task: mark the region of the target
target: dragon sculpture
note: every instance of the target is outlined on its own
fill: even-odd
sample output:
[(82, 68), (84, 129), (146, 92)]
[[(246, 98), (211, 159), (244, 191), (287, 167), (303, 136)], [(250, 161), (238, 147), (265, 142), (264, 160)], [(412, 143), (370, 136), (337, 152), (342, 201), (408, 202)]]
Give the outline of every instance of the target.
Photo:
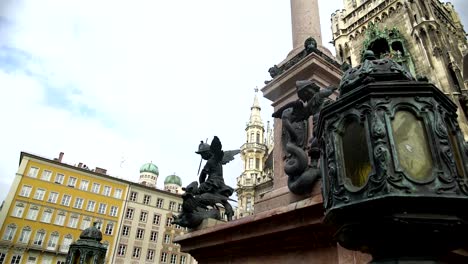
[[(317, 141), (315, 137), (316, 124), (318, 120), (320, 109), (334, 101), (328, 98), (337, 89), (334, 87), (320, 89), (320, 87), (311, 81), (307, 80), (296, 81), (296, 88), (299, 99), (291, 102), (285, 105), (273, 113), (272, 117), (281, 119), (283, 128), (282, 139), (283, 151), (285, 152), (284, 161), (284, 170), (288, 177), (288, 186), (291, 192), (301, 195), (311, 192), (314, 183), (321, 175), (318, 166), (318, 160), (320, 155)], [(313, 135), (308, 147), (306, 146), (308, 122), (309, 116), (313, 116)], [(312, 159), (309, 164), (309, 157)]]

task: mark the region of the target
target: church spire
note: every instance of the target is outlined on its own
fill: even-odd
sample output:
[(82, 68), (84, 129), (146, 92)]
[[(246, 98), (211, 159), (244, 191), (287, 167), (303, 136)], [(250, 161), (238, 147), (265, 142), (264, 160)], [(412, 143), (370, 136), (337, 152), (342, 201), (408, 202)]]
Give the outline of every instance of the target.
[(252, 125), (262, 126), (263, 128), (263, 124), (260, 113), (261, 109), (258, 99), (258, 89), (257, 87), (254, 89), (255, 93), (254, 100), (253, 104), (251, 108), (251, 113), (250, 118), (248, 124), (248, 126), (254, 126)]

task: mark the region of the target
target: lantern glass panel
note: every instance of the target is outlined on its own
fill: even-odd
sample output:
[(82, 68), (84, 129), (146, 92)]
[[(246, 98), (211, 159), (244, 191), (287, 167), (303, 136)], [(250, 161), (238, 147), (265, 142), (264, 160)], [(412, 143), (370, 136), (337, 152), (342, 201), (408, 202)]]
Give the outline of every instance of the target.
[(399, 163), (401, 167), (407, 174), (411, 178), (418, 181), (426, 181), (430, 179), (432, 175), (433, 164), (427, 135), (422, 120), (417, 119), (415, 115), (408, 111), (398, 111), (392, 121), (393, 137), (394, 137)]
[(349, 118), (345, 122), (345, 128), (342, 137), (342, 145), (344, 165), (345, 175), (345, 186), (352, 191), (363, 187), (366, 183), (371, 170), (365, 127), (356, 120), (357, 119)]

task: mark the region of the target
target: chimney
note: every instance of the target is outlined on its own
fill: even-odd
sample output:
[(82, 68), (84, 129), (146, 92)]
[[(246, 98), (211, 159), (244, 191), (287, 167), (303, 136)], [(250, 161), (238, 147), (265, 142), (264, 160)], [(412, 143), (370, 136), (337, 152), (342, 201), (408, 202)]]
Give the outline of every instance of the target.
[(96, 167), (95, 170), (96, 173), (105, 174), (107, 174), (107, 170), (102, 168)]
[(64, 154), (65, 153), (61, 152), (59, 154), (58, 161), (61, 162), (62, 162), (62, 161)]
[(80, 161), (77, 167), (79, 168), (82, 168), (83, 163), (81, 162)]

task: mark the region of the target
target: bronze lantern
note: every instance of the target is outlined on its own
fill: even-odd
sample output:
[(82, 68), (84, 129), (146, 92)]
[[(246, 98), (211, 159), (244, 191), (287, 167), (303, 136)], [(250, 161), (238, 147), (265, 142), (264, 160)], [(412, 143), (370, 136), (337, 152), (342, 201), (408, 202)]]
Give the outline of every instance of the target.
[(325, 222), (336, 228), (336, 238), (343, 247), (372, 254), (374, 263), (439, 263), (448, 252), (465, 246), (468, 241), (468, 188), (467, 183), (468, 161), (467, 150), (464, 139), (457, 122), (457, 106), (439, 89), (427, 81), (414, 79), (401, 65), (389, 59), (376, 60), (368, 52), (368, 58), (359, 66), (345, 72), (340, 85), (340, 97), (332, 104), (321, 110), (318, 131), (321, 153), (322, 191), (326, 211)]

